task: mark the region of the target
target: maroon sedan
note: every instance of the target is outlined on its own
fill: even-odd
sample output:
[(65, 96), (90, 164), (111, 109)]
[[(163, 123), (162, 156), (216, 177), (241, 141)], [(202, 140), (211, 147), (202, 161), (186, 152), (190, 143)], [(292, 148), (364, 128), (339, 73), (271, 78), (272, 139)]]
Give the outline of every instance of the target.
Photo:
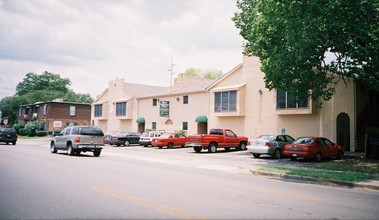
[(334, 157), (338, 159), (341, 159), (344, 153), (343, 148), (340, 146), (335, 144), (328, 139), (324, 137), (301, 137), (291, 144), (285, 145), (283, 153), (284, 156), (288, 157), (292, 160), (296, 160), (298, 157), (310, 159), (313, 159), (318, 162), (322, 160), (322, 158), (329, 158)]

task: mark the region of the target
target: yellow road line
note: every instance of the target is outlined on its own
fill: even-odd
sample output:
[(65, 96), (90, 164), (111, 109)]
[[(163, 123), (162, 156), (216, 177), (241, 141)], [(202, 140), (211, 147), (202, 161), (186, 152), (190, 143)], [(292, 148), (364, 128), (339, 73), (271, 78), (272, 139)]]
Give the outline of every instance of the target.
[(207, 219), (202, 217), (194, 215), (190, 213), (162, 204), (145, 199), (123, 192), (104, 187), (93, 187), (92, 189), (97, 192), (103, 193), (104, 194), (124, 201), (128, 201), (157, 211), (163, 213), (182, 219)]

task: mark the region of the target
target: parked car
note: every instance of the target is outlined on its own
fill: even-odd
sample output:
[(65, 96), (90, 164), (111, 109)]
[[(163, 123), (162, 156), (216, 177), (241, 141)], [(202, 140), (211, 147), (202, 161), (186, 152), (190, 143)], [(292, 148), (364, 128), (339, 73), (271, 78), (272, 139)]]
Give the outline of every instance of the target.
[(294, 138), (288, 135), (282, 134), (263, 134), (265, 135), (261, 135), (254, 139), (250, 140), (250, 145), (247, 146), (247, 147), (249, 151), (255, 158), (259, 158), (261, 154), (262, 155), (271, 155), (274, 159), (279, 159), (284, 156), (283, 155), (284, 146), (287, 144), (294, 142), (295, 140)]
[(167, 146), (167, 148), (172, 148), (175, 146), (179, 146), (184, 147), (187, 141), (187, 137), (183, 134), (179, 133), (174, 132), (176, 133), (163, 133), (160, 137), (154, 138), (152, 140), (152, 146), (161, 148), (165, 146)]
[(140, 133), (136, 132), (119, 132), (111, 136), (111, 144), (113, 144), (119, 146), (121, 145), (128, 146), (131, 144), (139, 144), (140, 135), (141, 135)]
[(318, 162), (322, 160), (322, 158), (329, 158), (334, 157), (338, 159), (342, 159), (344, 152), (342, 146), (337, 145), (328, 139), (324, 137), (301, 137), (291, 144), (286, 144), (283, 152), (284, 156), (290, 157), (291, 160), (295, 160), (299, 157), (309, 159), (313, 159)]
[(152, 138), (154, 138), (158, 137), (165, 132), (162, 130), (153, 130), (151, 131), (147, 131), (143, 132), (141, 136), (140, 137), (139, 144), (145, 146), (143, 147), (148, 147), (152, 142)]
[(9, 143), (13, 143), (11, 144), (16, 145), (17, 139), (18, 139), (18, 135), (15, 129), (13, 128), (0, 128), (0, 142), (4, 142), (8, 145)]
[(209, 134), (196, 134), (188, 136), (188, 141), (185, 146), (193, 147), (194, 151), (198, 153), (203, 149), (207, 149), (211, 153), (216, 153), (218, 148), (223, 148), (228, 151), (232, 148), (239, 150), (247, 150), (248, 138), (244, 136), (239, 136), (231, 130), (229, 129), (218, 128), (210, 129)]
[(105, 144), (109, 144), (111, 145), (113, 144), (112, 139), (112, 135), (114, 135), (120, 132), (118, 131), (111, 131), (107, 132), (104, 134), (105, 138)]
[(50, 149), (52, 153), (57, 153), (58, 150), (66, 150), (68, 155), (74, 155), (74, 154), (78, 155), (82, 152), (91, 151), (95, 157), (98, 157), (101, 153), (102, 148), (105, 144), (105, 140), (103, 132), (100, 128), (96, 127), (88, 126), (70, 126), (65, 128), (56, 136), (52, 139), (50, 145)]

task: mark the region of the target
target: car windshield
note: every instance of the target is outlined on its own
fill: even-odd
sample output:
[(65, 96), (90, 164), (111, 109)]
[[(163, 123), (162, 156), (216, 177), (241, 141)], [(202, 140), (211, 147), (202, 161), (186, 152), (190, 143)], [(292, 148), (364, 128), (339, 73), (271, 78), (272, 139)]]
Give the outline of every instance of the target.
[(160, 135), (160, 137), (165, 138), (169, 138), (171, 134), (169, 133), (162, 133), (164, 134)]
[(81, 127), (80, 130), (80, 134), (83, 135), (101, 136), (103, 136), (104, 135), (101, 129), (93, 127)]
[(150, 132), (143, 132), (141, 136), (142, 137), (148, 137), (149, 133)]
[(1, 132), (6, 133), (16, 133), (16, 130), (12, 128), (1, 128)]
[(268, 140), (274, 140), (275, 138), (275, 136), (273, 135), (262, 135), (258, 137), (257, 138), (257, 139)]
[(298, 144), (313, 144), (314, 140), (314, 139), (309, 137), (305, 137), (303, 138), (299, 138), (293, 143)]

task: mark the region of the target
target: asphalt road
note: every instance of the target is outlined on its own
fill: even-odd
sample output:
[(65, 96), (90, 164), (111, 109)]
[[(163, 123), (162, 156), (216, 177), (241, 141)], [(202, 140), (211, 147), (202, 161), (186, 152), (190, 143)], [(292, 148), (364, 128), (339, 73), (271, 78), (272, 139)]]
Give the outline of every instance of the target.
[(379, 193), (375, 192), (284, 181), (250, 174), (249, 170), (272, 163), (285, 165), (287, 160), (273, 160), (269, 159), (255, 160), (245, 151), (222, 152), (211, 154), (206, 152), (196, 153), (190, 148), (165, 149), (145, 148), (141, 146), (119, 147), (106, 146), (100, 157), (93, 157), (92, 153), (84, 153), (79, 156), (67, 156), (64, 150), (52, 155), (49, 150), (49, 139), (41, 140), (19, 140), (16, 146), (0, 144), (0, 219), (260, 219), (264, 218), (273, 219), (377, 219), (379, 215)]

